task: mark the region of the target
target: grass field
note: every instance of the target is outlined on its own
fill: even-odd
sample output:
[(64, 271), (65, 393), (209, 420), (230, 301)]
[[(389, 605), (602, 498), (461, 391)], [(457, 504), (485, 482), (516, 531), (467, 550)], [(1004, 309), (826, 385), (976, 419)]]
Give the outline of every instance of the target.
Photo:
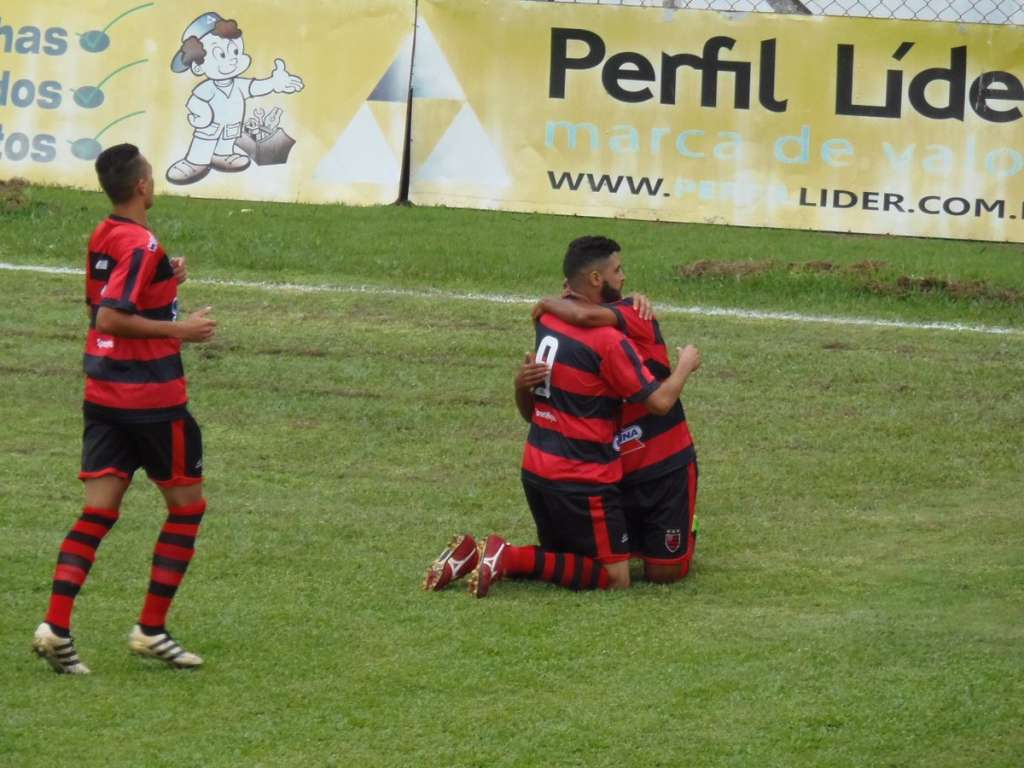
[[(204, 428), (209, 512), (169, 626), (208, 660), (200, 673), (174, 673), (128, 656), (125, 640), (145, 592), (152, 544), (163, 518), (154, 489), (137, 482), (78, 602), (74, 627), (80, 652), (95, 674), (82, 680), (56, 677), (28, 653), (31, 633), (45, 609), (56, 548), (79, 509), (82, 277), (0, 270), (0, 455), (0, 766), (516, 766), (964, 766), (1018, 767), (1024, 759), (1024, 436), (1024, 310), (1012, 292), (1024, 289), (1024, 252), (1020, 247), (407, 208), (358, 209), (159, 199), (151, 222), (171, 252), (189, 255), (193, 280), (181, 289), (186, 311), (210, 303), (221, 324), (216, 342), (186, 351), (193, 412)], [(639, 585), (625, 594), (577, 593), (534, 584), (500, 583), (487, 600), (418, 590), (425, 567), (454, 531), (502, 532), (518, 543), (532, 542), (532, 524), (519, 486), (518, 463), (525, 431), (512, 402), (511, 376), (532, 341), (527, 304), (213, 285), (207, 278), (533, 294), (557, 291), (560, 253), (571, 236), (603, 232), (623, 242), (629, 285), (665, 302), (906, 320), (981, 323), (1016, 330), (1002, 335), (664, 314), (661, 326), (670, 342), (698, 344), (705, 361), (684, 395), (701, 462), (701, 535), (692, 576), (674, 586)], [(34, 188), (0, 215), (0, 262), (80, 267), (88, 232), (107, 207), (97, 194)], [(935, 276), (951, 284), (985, 283), (989, 293), (872, 289), (847, 265), (884, 260), (873, 281)], [(686, 279), (678, 268), (701, 260), (733, 266)], [(835, 269), (790, 267), (826, 259)]]

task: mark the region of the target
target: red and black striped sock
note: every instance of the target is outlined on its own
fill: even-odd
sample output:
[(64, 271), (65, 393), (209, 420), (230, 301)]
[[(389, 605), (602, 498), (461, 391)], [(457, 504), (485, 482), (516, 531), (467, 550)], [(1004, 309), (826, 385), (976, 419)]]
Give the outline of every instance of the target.
[(194, 553), (195, 541), (206, 506), (205, 499), (193, 504), (179, 507), (171, 507), (166, 521), (162, 528), (155, 546), (149, 587), (139, 621), (140, 627), (150, 633), (163, 632), (166, 618), (177, 589), (184, 577)]
[(46, 620), (57, 635), (68, 636), (74, 602), (95, 560), (97, 549), (103, 539), (119, 518), (119, 511), (85, 506), (81, 515), (66, 536), (60, 548)]
[(608, 573), (594, 558), (568, 553), (554, 552), (535, 546), (516, 547), (509, 546), (504, 555), (504, 572), (507, 577), (542, 581), (559, 585), (574, 590), (608, 589)]

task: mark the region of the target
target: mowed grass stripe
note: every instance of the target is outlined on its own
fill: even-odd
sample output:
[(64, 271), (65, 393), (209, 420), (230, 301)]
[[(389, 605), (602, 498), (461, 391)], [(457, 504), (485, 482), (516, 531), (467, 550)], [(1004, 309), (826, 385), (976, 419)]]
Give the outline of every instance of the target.
[[(910, 322), (869, 318), (809, 315), (792, 312), (774, 312), (736, 308), (692, 306), (684, 307), (658, 303), (656, 307), (658, 313), (714, 317), (728, 317), (746, 320), (759, 320), (824, 324), (844, 326), (861, 326), (916, 330), (964, 332), (1000, 335), (1024, 335), (1024, 330), (1001, 327), (936, 321), (926, 322)], [(426, 291), (366, 285), (349, 285), (282, 283), (275, 282), (193, 278), (193, 282), (202, 285), (233, 287), (269, 291), (284, 291), (304, 293), (332, 293), (361, 294), (442, 300), (481, 301), (502, 304), (532, 304), (537, 299), (520, 296), (480, 293), (467, 293), (437, 290)], [(58, 268), (39, 265), (18, 265), (0, 262), (0, 270), (81, 276), (85, 272), (72, 268)]]

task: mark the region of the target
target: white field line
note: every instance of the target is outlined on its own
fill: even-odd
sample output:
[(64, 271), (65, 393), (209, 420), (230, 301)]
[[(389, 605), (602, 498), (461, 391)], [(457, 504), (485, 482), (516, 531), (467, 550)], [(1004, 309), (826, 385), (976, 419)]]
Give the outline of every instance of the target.
[[(801, 314), (794, 312), (779, 312), (716, 307), (693, 306), (685, 307), (658, 303), (654, 306), (659, 314), (676, 314), (713, 317), (725, 317), (748, 320), (793, 322), (915, 330), (950, 331), (1012, 336), (1024, 336), (1024, 330), (1004, 327), (943, 322), (920, 322), (898, 321), (870, 318)], [(311, 284), (190, 278), (189, 282), (193, 284), (278, 292), (356, 294), (441, 300), (476, 301), (500, 304), (532, 304), (536, 298), (511, 295), (480, 293), (465, 293), (437, 290), (418, 290), (361, 285)], [(0, 262), (0, 271), (22, 271), (45, 274), (82, 276), (85, 271), (76, 268), (23, 265)]]

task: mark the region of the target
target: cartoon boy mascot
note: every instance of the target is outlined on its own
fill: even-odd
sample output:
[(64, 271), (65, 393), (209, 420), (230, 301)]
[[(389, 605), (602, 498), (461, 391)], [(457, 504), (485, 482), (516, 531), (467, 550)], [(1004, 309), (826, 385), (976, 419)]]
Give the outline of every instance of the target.
[(251, 57), (245, 54), (242, 33), (235, 20), (226, 20), (214, 12), (207, 12), (195, 19), (184, 31), (181, 47), (171, 62), (171, 71), (178, 73), (190, 72), (206, 78), (195, 88), (187, 102), (188, 121), (194, 129), (193, 137), (186, 157), (172, 164), (166, 172), (166, 179), (173, 184), (183, 185), (197, 182), (208, 174), (211, 167), (221, 172), (237, 172), (245, 170), (250, 164), (249, 155), (236, 151), (235, 140), (241, 136), (247, 98), (274, 93), (296, 93), (304, 88), (302, 79), (287, 72), (283, 59), (276, 59), (274, 71), (265, 80), (238, 77), (251, 66)]

